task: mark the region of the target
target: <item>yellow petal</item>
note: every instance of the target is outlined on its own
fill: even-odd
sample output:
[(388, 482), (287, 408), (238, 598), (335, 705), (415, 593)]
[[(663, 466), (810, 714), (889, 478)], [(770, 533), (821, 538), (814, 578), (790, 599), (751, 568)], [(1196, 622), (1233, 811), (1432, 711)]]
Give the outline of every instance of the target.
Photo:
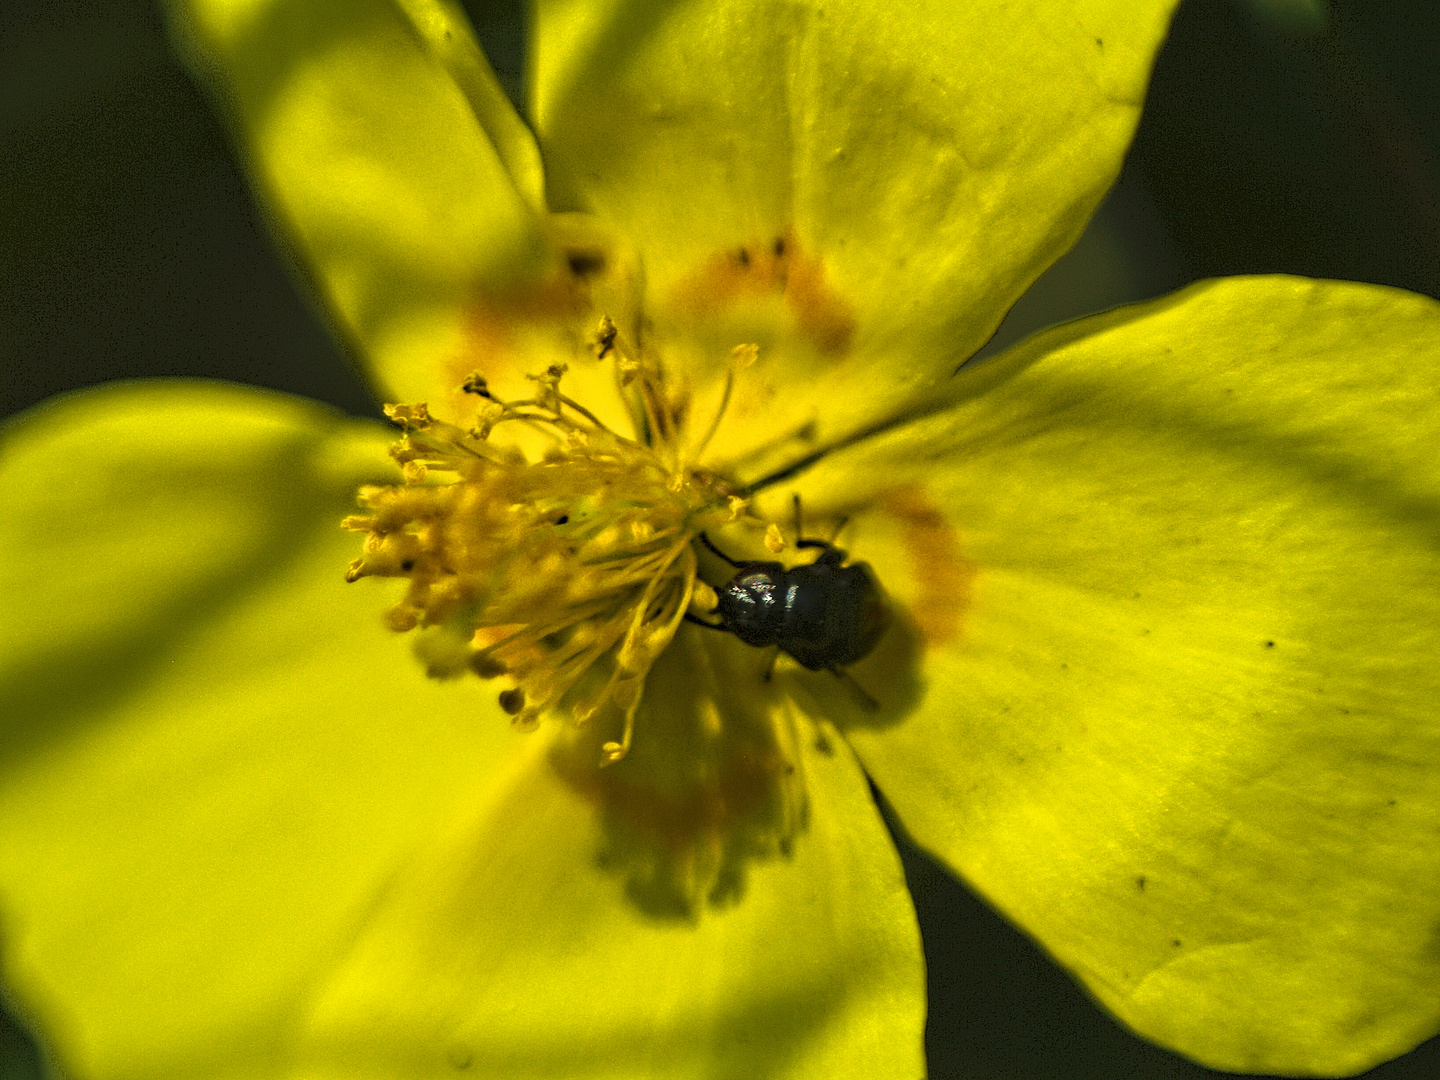
[(299, 998), (363, 919), (381, 885), (459, 797), (481, 786), (516, 739), (487, 692), (426, 681), (403, 642), (383, 627), (384, 589), (343, 581), (358, 540), (338, 527), (360, 480), (386, 478), (386, 429), (288, 398), (219, 385), (141, 383), (70, 397), (36, 409), (6, 430), (2, 485), (8, 501), (0, 715), (0, 888), (7, 981), (69, 1076), (174, 1076), (272, 1072), (287, 1046)]
[(448, 0), (172, 0), (177, 36), (231, 122), (261, 198), (279, 234), (316, 287), (341, 338), (348, 342), (386, 400), (428, 401), (436, 413), (464, 420), (460, 387), (469, 371), (480, 369), (504, 391), (503, 375), (544, 370), (556, 357), (509, 358), (522, 344), (515, 333), (534, 321), (562, 321), (576, 287), (564, 271), (563, 249), (545, 231), (538, 148), (499, 87), (459, 7)]
[(688, 372), (710, 377), (725, 368), (732, 345), (755, 341), (761, 347), (759, 364), (737, 382), (731, 415), (720, 436), (737, 453), (813, 422), (819, 441), (885, 414), (895, 402), (942, 379), (986, 340), (1017, 295), (1074, 241), (1116, 174), (1138, 117), (1151, 61), (1168, 23), (1170, 0), (1012, 3), (941, 0), (905, 7), (904, 16), (859, 0), (821, 3), (657, 3), (646, 0), (546, 0), (538, 5), (533, 52), (533, 114), (546, 156), (552, 206), (594, 213), (636, 244), (645, 269), (652, 344)]
[(810, 822), (787, 855), (749, 862), (735, 902), (686, 918), (639, 908), (596, 854), (612, 846), (594, 808), (561, 782), (543, 760), (549, 740), (537, 735), (532, 759), (517, 765), (507, 786), (474, 799), (467, 813), (399, 875), (316, 1003), (304, 1034), (304, 1065), (318, 1075), (427, 1076), (449, 1064), (472, 1076), (509, 1080), (598, 1077), (914, 1077), (923, 1074), (924, 977), (917, 930), (901, 870), (857, 764), (838, 737), (827, 743), (829, 754), (803, 747), (811, 804)]
[[(362, 479), (384, 479), (386, 430), (279, 396), (215, 385), (150, 383), (79, 395), (34, 411), (7, 430), (1, 485), (11, 498), (0, 754), (0, 907), (6, 912), (4, 970), (18, 1002), (68, 1075), (83, 1077), (258, 1075), (421, 1077), (455, 1070), (507, 1080), (528, 1076), (914, 1076), (920, 1074), (925, 985), (917, 928), (899, 863), (849, 748), (823, 730), (796, 747), (807, 812), (791, 843), (758, 853), (740, 846), (724, 903), (682, 916), (642, 904), (626, 874), (649, 849), (617, 849), (615, 792), (555, 767), (555, 731), (518, 735), (481, 684), (431, 682), (381, 618), (395, 583), (343, 582), (359, 540), (337, 527)], [(695, 657), (668, 656), (633, 759), (655, 747), (665, 694), (695, 683)]]
[(1219, 1069), (1295, 1074), (1347, 1075), (1405, 1051), (1440, 1028), (1435, 927), (1440, 924), (1440, 712), (1440, 391), (1440, 304), (1380, 287), (1281, 278), (1222, 280), (1046, 333), (956, 379), (954, 406), (824, 461), (804, 485), (815, 509), (858, 503), (857, 485), (880, 487), (871, 511), (855, 513), (853, 552), (872, 561), (903, 614), (900, 629), (856, 675), (889, 709), (849, 734), (864, 763), (915, 836), (1034, 936), (1134, 1030)]

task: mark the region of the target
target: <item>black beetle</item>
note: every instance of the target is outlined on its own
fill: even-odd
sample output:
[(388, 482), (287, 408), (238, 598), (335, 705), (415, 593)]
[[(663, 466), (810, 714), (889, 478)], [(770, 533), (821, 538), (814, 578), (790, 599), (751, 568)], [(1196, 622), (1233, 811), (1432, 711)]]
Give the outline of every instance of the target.
[(882, 591), (867, 563), (845, 564), (846, 552), (825, 541), (798, 539), (796, 547), (822, 549), (816, 561), (787, 569), (778, 562), (737, 562), (719, 550), (703, 533), (699, 538), (712, 552), (738, 570), (730, 582), (717, 592), (719, 625), (691, 617), (693, 621), (714, 629), (728, 630), (750, 646), (776, 646), (808, 669), (834, 671), (867, 657), (889, 624), (889, 615)]

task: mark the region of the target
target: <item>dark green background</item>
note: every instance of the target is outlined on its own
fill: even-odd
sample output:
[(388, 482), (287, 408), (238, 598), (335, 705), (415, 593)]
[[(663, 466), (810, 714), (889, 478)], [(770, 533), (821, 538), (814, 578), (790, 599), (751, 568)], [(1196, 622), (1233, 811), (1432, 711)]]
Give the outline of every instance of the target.
[[(242, 380), (326, 400), (361, 415), (376, 408), (317, 316), (302, 301), (264, 232), (217, 124), (169, 52), (157, 14), (143, 0), (0, 0), (0, 416), (66, 390), (118, 377), (193, 375)], [(1440, 295), (1440, 27), (1431, 0), (1346, 0), (1336, 5), (1330, 33), (1305, 39), (1256, 18), (1241, 0), (1187, 0), (1158, 66), (1144, 119), (1119, 189), (1104, 210), (1103, 224), (1020, 305), (1003, 336), (1218, 274), (1281, 272), (1371, 281)], [(1101, 1012), (1028, 942), (924, 857), (905, 850), (931, 968), (929, 1042), (932, 1077), (1019, 1080), (1095, 1077), (1149, 1080), (1219, 1076), (1133, 1038)], [(513, 5), (469, 4), (502, 73), (517, 86), (524, 28)], [(1366, 1075), (1381, 1080), (1440, 1079), (1440, 1039)], [(0, 1018), (0, 1077), (33, 1075), (36, 1054), (16, 1027)]]

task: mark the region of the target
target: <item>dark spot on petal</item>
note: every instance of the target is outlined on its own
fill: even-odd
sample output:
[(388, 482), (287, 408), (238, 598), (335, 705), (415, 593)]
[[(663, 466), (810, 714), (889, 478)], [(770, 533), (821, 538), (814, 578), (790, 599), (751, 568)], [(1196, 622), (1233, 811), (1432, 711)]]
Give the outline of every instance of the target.
[(747, 248), (742, 247), (738, 250), (737, 259), (742, 266), (749, 266), (750, 262), (750, 255)]
[(448, 1062), (457, 1070), (467, 1070), (473, 1062), (473, 1056), (469, 1048), (461, 1044), (457, 1044), (450, 1047), (447, 1053)]
[(780, 236), (774, 240), (772, 248), (775, 257), (779, 258), (784, 256), (786, 248), (784, 237)]
[(572, 251), (567, 254), (567, 265), (572, 274), (578, 277), (589, 277), (604, 270), (606, 263), (603, 253), (592, 251)]
[(1172, 939), (1171, 946), (1178, 948), (1182, 946), (1182, 943), (1180, 939)]
[(414, 569), (415, 563), (414, 559), (407, 559), (400, 564), (402, 571), (408, 572)]
[(1140, 875), (1135, 878), (1135, 883), (1138, 891), (1145, 891), (1147, 878), (1143, 875)]
[(1264, 647), (1271, 648), (1275, 647), (1275, 642), (1272, 640), (1268, 640), (1264, 642)]

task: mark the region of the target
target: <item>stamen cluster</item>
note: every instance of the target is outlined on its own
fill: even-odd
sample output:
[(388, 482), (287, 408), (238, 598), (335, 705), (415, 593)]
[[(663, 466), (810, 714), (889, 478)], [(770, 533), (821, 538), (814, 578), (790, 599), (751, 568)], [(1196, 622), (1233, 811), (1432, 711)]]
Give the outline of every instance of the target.
[[(514, 685), (500, 694), (500, 703), (519, 725), (532, 727), (547, 710), (566, 709), (578, 725), (617, 718), (623, 734), (602, 746), (602, 765), (618, 760), (628, 752), (646, 675), (669, 643), (695, 595), (697, 562), (691, 542), (701, 531), (738, 518), (745, 504), (714, 477), (667, 462), (652, 448), (614, 433), (582, 406), (560, 393), (561, 366), (536, 377), (537, 395), (518, 403), (497, 401), (479, 375), (472, 375), (463, 389), (486, 400), (479, 422), (468, 431), (430, 416), (425, 404), (386, 406), (387, 415), (407, 431), (392, 453), (403, 469), (403, 485), (364, 487), (358, 499), (367, 512), (344, 520), (344, 528), (367, 533), (362, 556), (349, 566), (347, 581), (371, 575), (409, 578), (407, 595), (387, 613), (396, 631), (421, 630), (415, 649), (432, 677), (505, 677)], [(499, 427), (543, 435), (545, 447), (537, 456), (491, 437)]]

